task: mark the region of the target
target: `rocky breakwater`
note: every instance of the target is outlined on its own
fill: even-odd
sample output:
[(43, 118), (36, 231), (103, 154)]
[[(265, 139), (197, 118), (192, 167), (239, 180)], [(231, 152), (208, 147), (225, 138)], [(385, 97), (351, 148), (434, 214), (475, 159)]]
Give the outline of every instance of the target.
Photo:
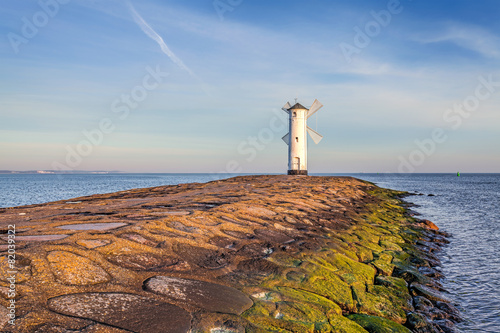
[[(251, 332), (451, 332), (459, 314), (443, 293), (440, 283), (439, 263), (434, 254), (447, 239), (432, 223), (418, 220), (408, 214), (399, 198), (404, 193), (383, 189), (353, 178), (288, 176), (247, 176), (201, 184), (188, 184), (134, 190), (30, 206), (0, 209), (0, 332), (209, 332), (214, 333)], [(15, 297), (8, 293), (12, 287), (9, 279), (8, 232), (15, 224)], [(15, 326), (8, 322), (9, 304), (15, 299)]]

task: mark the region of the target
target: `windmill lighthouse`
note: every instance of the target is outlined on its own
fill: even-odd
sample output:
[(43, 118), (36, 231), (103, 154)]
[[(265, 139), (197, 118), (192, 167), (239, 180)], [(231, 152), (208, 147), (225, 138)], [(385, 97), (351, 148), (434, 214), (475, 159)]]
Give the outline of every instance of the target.
[(307, 137), (306, 130), (317, 145), (323, 137), (307, 125), (307, 119), (319, 110), (323, 105), (316, 99), (309, 109), (296, 102), (296, 104), (292, 106), (288, 101), (282, 109), (289, 114), (289, 133), (282, 138), (289, 147), (288, 162), (288, 175), (307, 175)]

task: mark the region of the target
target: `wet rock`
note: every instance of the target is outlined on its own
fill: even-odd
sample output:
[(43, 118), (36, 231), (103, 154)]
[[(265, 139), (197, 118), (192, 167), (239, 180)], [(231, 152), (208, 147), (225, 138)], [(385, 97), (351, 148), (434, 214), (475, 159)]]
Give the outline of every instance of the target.
[(440, 292), (427, 286), (423, 285), (422, 284), (413, 282), (410, 286), (411, 291), (414, 296), (423, 296), (428, 299), (432, 301), (450, 302), (450, 300), (444, 295)]
[(428, 313), (434, 307), (431, 301), (426, 298), (422, 296), (414, 296), (413, 299), (414, 305), (416, 310), (421, 312)]
[(444, 277), (444, 276), (441, 272), (434, 268), (427, 267), (423, 266), (425, 267), (419, 267), (418, 270), (420, 273), (426, 276), (436, 279), (440, 279)]
[(210, 311), (236, 314), (240, 314), (252, 306), (253, 301), (237, 289), (218, 284), (198, 280), (186, 279), (164, 276), (156, 276), (145, 281), (144, 288), (149, 291), (172, 298), (178, 301), (184, 302)]
[(459, 332), (456, 328), (453, 322), (447, 319), (442, 319), (438, 320), (435, 320), (434, 323), (436, 325), (445, 333), (459, 333)]
[(426, 316), (420, 313), (413, 312), (408, 314), (407, 319), (407, 325), (413, 332), (418, 333), (441, 333), (434, 326), (427, 318)]
[(362, 326), (366, 330), (371, 333), (412, 333), (409, 329), (402, 325), (394, 322), (390, 320), (374, 316), (367, 315), (361, 314), (354, 314), (346, 317)]
[(147, 298), (131, 294), (121, 293), (82, 293), (61, 296), (53, 298), (48, 301), (48, 307), (52, 311), (65, 315), (88, 319), (104, 324), (140, 333), (162, 332), (169, 333), (184, 333), (189, 330), (191, 322), (191, 317), (188, 312), (172, 304), (155, 301)]
[(424, 250), (424, 251), (429, 253), (436, 252), (440, 250), (440, 246), (437, 244), (432, 242), (421, 240), (417, 240), (417, 242), (416, 242), (420, 249)]
[(461, 322), (463, 319), (461, 317), (460, 311), (454, 306), (450, 304), (445, 302), (437, 301), (436, 303), (436, 307), (440, 309), (442, 311), (448, 314), (448, 319), (450, 319), (456, 322)]
[(47, 256), (52, 271), (58, 280), (65, 284), (74, 285), (93, 285), (108, 282), (111, 278), (107, 272), (99, 266), (87, 258), (65, 251), (52, 251)]

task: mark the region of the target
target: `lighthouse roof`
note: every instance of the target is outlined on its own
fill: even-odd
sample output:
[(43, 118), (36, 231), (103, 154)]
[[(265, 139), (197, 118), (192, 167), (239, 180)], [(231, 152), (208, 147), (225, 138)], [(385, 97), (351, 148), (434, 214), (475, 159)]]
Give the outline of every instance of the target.
[(300, 110), (298, 109), (308, 110), (308, 109), (299, 103), (296, 103), (295, 105), (290, 108), (290, 110)]

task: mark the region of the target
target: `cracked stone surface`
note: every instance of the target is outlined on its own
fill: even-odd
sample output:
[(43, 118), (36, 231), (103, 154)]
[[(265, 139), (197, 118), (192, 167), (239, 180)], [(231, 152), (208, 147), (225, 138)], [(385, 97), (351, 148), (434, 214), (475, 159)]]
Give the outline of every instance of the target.
[[(16, 224), (16, 327), (5, 325), (1, 332), (82, 332), (86, 333), (155, 332), (362, 332), (382, 325), (418, 325), (417, 320), (407, 321), (408, 311), (412, 311), (412, 297), (429, 297), (429, 311), (437, 312), (433, 306), (446, 299), (435, 291), (440, 282), (421, 273), (427, 273), (422, 267), (433, 267), (439, 263), (433, 254), (440, 246), (430, 240), (440, 232), (407, 214), (399, 197), (403, 193), (379, 188), (373, 184), (348, 177), (244, 176), (203, 184), (196, 183), (131, 190), (22, 207), (0, 209), (0, 316), (9, 302), (9, 268), (7, 238), (8, 225)], [(434, 325), (431, 319), (426, 325)]]

